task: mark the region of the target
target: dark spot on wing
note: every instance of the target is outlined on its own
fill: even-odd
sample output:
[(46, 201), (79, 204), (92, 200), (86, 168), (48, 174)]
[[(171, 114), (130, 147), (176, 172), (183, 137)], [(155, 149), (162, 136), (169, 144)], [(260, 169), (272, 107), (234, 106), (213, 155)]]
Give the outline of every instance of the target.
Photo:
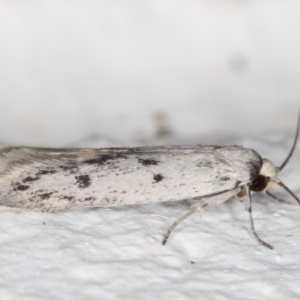
[(230, 166), (230, 162), (226, 159), (222, 158), (224, 157), (218, 156), (217, 160), (218, 158), (218, 164), (226, 166)]
[(14, 187), (14, 191), (20, 190), (18, 191), (24, 191), (28, 189), (30, 187), (27, 185), (23, 185), (19, 183), (17, 183), (15, 189)]
[(212, 162), (207, 160), (205, 161), (201, 161), (196, 165), (199, 167), (213, 168), (212, 167)]
[(48, 169), (50, 170), (40, 170), (37, 174), (36, 172), (36, 176), (44, 175), (48, 174), (52, 174), (56, 172), (56, 170), (52, 169)]
[(85, 201), (92, 201), (97, 199), (94, 197), (88, 197), (83, 200)]
[(226, 176), (224, 176), (220, 178), (222, 181), (229, 181), (230, 179), (230, 177)]
[(145, 166), (158, 165), (159, 161), (152, 159), (138, 159), (138, 162)]
[(33, 178), (34, 177), (29, 176), (25, 178), (22, 180), (23, 183), (32, 182), (37, 180), (41, 178), (39, 177), (38, 176)]
[(51, 192), (42, 194), (37, 195), (42, 199), (45, 200), (45, 199), (49, 199), (50, 197), (53, 193), (54, 192)]
[(162, 181), (164, 177), (160, 174), (155, 174), (153, 177), (153, 179), (156, 181), (154, 182), (158, 182)]
[(61, 165), (58, 167), (64, 171), (70, 171), (71, 174), (77, 173), (78, 168), (77, 164), (70, 163), (70, 164)]
[(91, 184), (91, 180), (89, 175), (81, 175), (79, 176), (75, 176), (76, 181), (76, 185), (77, 184), (79, 188), (86, 188), (90, 186)]
[(66, 196), (66, 195), (61, 198), (67, 200), (71, 200), (75, 197), (71, 196)]
[(83, 163), (89, 164), (93, 164), (102, 165), (109, 161), (119, 159), (126, 159), (127, 157), (123, 155), (117, 154), (105, 154), (107, 155), (102, 155), (95, 158), (89, 159), (84, 161)]

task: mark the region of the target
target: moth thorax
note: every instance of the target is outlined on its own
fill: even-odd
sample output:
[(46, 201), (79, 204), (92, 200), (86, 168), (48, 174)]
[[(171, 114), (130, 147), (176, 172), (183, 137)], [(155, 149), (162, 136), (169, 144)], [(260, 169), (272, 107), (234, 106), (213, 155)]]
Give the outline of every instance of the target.
[(258, 192), (262, 191), (267, 188), (268, 189), (272, 190), (276, 184), (271, 181), (270, 179), (272, 178), (276, 178), (277, 176), (278, 171), (277, 169), (271, 161), (267, 159), (263, 159), (263, 164), (259, 174), (256, 179), (252, 181), (251, 187), (251, 191)]

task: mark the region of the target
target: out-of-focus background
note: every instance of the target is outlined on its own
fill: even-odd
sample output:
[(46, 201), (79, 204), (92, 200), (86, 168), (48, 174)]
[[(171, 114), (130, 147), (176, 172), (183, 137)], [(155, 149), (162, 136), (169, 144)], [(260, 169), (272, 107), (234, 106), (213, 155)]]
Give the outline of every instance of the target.
[[(272, 0), (261, 1), (217, 0), (154, 0), (148, 1), (124, 0), (82, 1), (52, 0), (2, 1), (0, 6), (0, 145), (64, 146), (93, 147), (177, 143), (236, 143), (256, 149), (263, 156), (272, 159), (276, 165), (282, 162), (291, 146), (300, 102), (300, 1)], [(48, 214), (0, 209), (0, 299), (174, 299), (299, 299), (300, 241), (299, 207), (272, 201), (263, 195), (254, 197), (253, 213), (256, 229), (261, 238), (274, 246), (273, 252), (259, 245), (252, 237), (243, 203), (231, 200), (218, 207), (207, 209), (201, 220), (197, 213), (178, 226), (165, 247), (161, 246), (163, 236), (169, 226), (189, 208), (186, 201), (105, 209), (81, 210)], [(300, 155), (298, 149), (280, 177), (296, 194), (300, 195), (299, 177)], [(283, 199), (292, 200), (282, 194)]]
[(0, 141), (4, 144), (25, 145), (63, 146), (95, 133), (122, 141), (152, 138), (157, 134), (157, 124), (164, 123), (175, 136), (192, 136), (215, 131), (233, 132), (241, 134), (255, 133), (273, 128), (281, 130), (291, 128), (295, 123), (295, 113), (300, 101), (300, 1), (254, 1), (222, 0), (204, 1), (197, 0), (179, 1), (116, 1), (0, 1)]

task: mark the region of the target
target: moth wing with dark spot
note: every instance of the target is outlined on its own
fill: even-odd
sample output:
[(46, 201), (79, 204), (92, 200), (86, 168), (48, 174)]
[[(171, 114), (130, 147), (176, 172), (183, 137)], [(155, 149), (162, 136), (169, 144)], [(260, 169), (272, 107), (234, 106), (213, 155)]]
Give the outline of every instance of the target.
[(96, 207), (103, 207), (180, 200), (190, 198), (206, 197), (227, 191), (234, 191), (238, 187), (249, 183), (258, 176), (262, 164), (262, 160), (258, 153), (253, 150), (237, 146), (208, 146), (197, 145), (193, 146), (180, 146), (124, 148), (88, 149), (53, 149), (24, 147), (4, 148), (0, 150), (0, 205), (48, 211), (53, 211), (71, 208)]

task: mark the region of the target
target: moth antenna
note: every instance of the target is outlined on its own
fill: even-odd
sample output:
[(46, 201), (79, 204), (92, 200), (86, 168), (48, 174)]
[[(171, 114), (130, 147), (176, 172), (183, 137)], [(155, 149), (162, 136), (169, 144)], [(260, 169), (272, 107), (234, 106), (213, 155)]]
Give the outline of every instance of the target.
[(284, 168), (292, 156), (296, 147), (298, 139), (299, 134), (300, 120), (300, 109), (299, 111), (298, 120), (297, 124), (297, 128), (294, 140), (293, 145), (287, 157), (278, 169), (280, 171)]
[(281, 187), (290, 195), (297, 201), (300, 206), (300, 201), (298, 197), (282, 182), (277, 178), (271, 178), (271, 182), (272, 181), (277, 184)]

